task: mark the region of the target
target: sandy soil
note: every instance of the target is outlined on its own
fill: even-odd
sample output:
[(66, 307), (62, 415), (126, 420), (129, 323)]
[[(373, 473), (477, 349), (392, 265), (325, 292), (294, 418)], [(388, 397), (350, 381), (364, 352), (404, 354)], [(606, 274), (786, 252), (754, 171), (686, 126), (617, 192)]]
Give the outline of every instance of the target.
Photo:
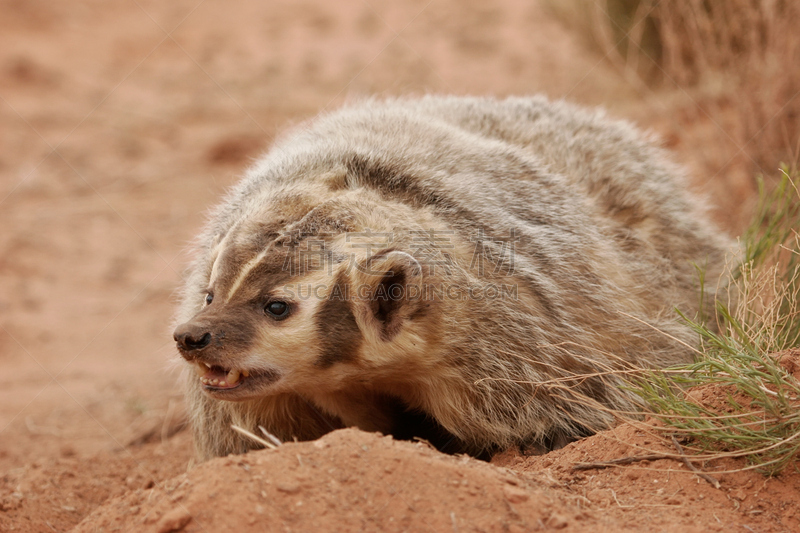
[(503, 455), (494, 466), (438, 454), (420, 444), (400, 443), (347, 429), (315, 443), (289, 444), (277, 451), (224, 459), (193, 468), (190, 437), (182, 428), (182, 400), (176, 381), (170, 323), (176, 288), (187, 260), (183, 250), (203, 221), (204, 213), (281, 129), (356, 96), (439, 93), (508, 95), (540, 92), (590, 105), (603, 105), (658, 131), (696, 175), (695, 187), (711, 196), (719, 222), (735, 232), (750, 199), (750, 181), (730, 169), (735, 153), (702, 142), (725, 134), (689, 95), (669, 96), (629, 86), (608, 63), (584, 46), (584, 40), (534, 3), (515, 0), (492, 2), (446, 0), (391, 2), (352, 0), (336, 2), (181, 0), (165, 3), (148, 0), (114, 3), (95, 1), (0, 0), (0, 305), (0, 468), (0, 530), (66, 531), (85, 519), (78, 531), (126, 529), (131, 531), (288, 530), (345, 530), (524, 531), (536, 529), (785, 531), (798, 525), (790, 501), (797, 501), (797, 478), (766, 480), (756, 474), (726, 477), (720, 490), (706, 486), (677, 463), (575, 474), (570, 462), (625, 453), (616, 433), (595, 437), (540, 458)]

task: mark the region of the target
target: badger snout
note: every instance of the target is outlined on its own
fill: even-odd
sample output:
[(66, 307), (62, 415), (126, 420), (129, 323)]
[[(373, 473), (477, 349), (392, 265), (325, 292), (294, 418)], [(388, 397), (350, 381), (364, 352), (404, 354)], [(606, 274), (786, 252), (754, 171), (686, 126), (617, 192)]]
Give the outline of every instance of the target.
[(213, 336), (211, 332), (207, 328), (188, 322), (178, 326), (173, 333), (173, 337), (181, 354), (186, 359), (191, 361), (194, 357), (196, 352), (202, 350), (210, 344)]

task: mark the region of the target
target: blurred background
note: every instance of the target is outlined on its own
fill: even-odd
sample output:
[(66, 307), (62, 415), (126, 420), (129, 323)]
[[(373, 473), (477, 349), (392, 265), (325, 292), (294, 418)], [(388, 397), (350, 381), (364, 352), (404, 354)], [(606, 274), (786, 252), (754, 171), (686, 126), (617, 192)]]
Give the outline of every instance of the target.
[(245, 0), (101, 1), (0, 0), (0, 366), (0, 473), (51, 457), (87, 457), (101, 450), (120, 449), (163, 438), (180, 428), (181, 397), (172, 360), (171, 319), (176, 290), (188, 260), (184, 249), (203, 223), (206, 212), (281, 130), (358, 97), (436, 93), (503, 96), (541, 93), (608, 110), (656, 133), (691, 172), (693, 188), (709, 198), (717, 222), (734, 236), (741, 230), (753, 205), (758, 176), (773, 180), (782, 162), (792, 167), (798, 160), (800, 111), (800, 3), (787, 1), (615, 0), (429, 0), (249, 1)]

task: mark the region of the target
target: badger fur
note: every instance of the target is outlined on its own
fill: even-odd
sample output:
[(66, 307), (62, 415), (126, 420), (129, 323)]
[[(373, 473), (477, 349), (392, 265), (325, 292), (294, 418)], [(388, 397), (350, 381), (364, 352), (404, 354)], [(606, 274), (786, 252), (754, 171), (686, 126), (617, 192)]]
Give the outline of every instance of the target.
[[(713, 230), (698, 201), (687, 193), (681, 172), (652, 141), (626, 122), (608, 119), (604, 113), (538, 97), (496, 99), (427, 96), (421, 99), (366, 100), (318, 118), (287, 134), (256, 164), (216, 209), (198, 240), (184, 290), (174, 337), (186, 363), (185, 382), (198, 455), (203, 458), (241, 452), (257, 445), (230, 429), (235, 424), (257, 433), (259, 425), (283, 440), (316, 438), (333, 429), (352, 426), (405, 438), (424, 437), (444, 451), (480, 455), (513, 446), (547, 450), (611, 425), (615, 412), (635, 409), (634, 397), (620, 385), (626, 372), (690, 361), (696, 338), (674, 309), (695, 317), (703, 301), (712, 302), (729, 242)], [(705, 298), (700, 297), (697, 267), (706, 270)]]

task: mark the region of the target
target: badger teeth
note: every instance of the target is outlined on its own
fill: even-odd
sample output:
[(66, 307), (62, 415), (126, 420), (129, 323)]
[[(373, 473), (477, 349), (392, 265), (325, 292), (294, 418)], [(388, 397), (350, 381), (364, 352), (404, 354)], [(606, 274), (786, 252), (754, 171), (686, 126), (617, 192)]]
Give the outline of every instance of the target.
[(196, 363), (195, 370), (201, 383), (211, 386), (230, 387), (235, 386), (240, 382), (241, 378), (250, 376), (247, 370), (232, 369), (223, 375), (219, 372), (219, 367), (216, 367), (218, 370), (209, 372), (206, 363)]
[(240, 376), (240, 372), (236, 369), (232, 369), (227, 373), (226, 380), (225, 380), (229, 386), (238, 383)]

